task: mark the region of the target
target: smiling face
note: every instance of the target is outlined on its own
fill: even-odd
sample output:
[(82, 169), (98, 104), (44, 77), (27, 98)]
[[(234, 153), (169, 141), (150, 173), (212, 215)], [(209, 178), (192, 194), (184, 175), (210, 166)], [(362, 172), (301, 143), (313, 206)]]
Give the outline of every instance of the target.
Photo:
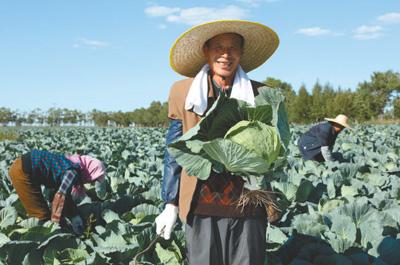
[(203, 48), (204, 54), (207, 61), (213, 74), (224, 79), (233, 79), (235, 75), (238, 66), (243, 52), (243, 39), (240, 35), (233, 33), (225, 33), (216, 36), (206, 42)]

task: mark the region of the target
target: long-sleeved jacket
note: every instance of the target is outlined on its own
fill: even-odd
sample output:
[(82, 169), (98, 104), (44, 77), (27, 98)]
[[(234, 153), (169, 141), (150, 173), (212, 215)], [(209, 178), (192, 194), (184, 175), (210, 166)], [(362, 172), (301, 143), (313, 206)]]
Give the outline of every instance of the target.
[(334, 129), (330, 122), (325, 122), (318, 124), (309, 129), (306, 133), (302, 135), (298, 142), (298, 146), (300, 151), (302, 155), (305, 160), (318, 160), (318, 157), (321, 157), (321, 147), (327, 147), (332, 150), (336, 140), (338, 133)]
[[(197, 177), (188, 175), (184, 169), (179, 175), (178, 168), (174, 168), (171, 164), (171, 162), (173, 166), (176, 162), (168, 156), (165, 158), (165, 162), (170, 161), (170, 166), (166, 162), (164, 171), (162, 193), (165, 202), (178, 202), (179, 206), (179, 215), (181, 220), (185, 222), (191, 210), (193, 198), (197, 185)], [(185, 101), (191, 85), (193, 78), (189, 78), (177, 82), (173, 85), (170, 91), (168, 105), (169, 106), (168, 117), (172, 120), (182, 121), (179, 126), (181, 126), (183, 134), (196, 125), (200, 120), (202, 118), (192, 111), (185, 110)], [(264, 85), (264, 84), (251, 80), (254, 94), (258, 94), (258, 88)], [(170, 127), (169, 132), (168, 132), (171, 136), (180, 134)], [(209, 97), (213, 97), (212, 89), (210, 88)], [(179, 196), (173, 200), (174, 194)], [(168, 140), (172, 140), (172, 137)]]

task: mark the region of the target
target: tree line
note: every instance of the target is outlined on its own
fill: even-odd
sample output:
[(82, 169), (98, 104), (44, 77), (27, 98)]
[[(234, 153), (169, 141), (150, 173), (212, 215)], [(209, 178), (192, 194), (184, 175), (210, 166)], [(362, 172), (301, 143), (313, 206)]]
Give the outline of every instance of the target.
[[(296, 92), (290, 84), (281, 80), (269, 77), (263, 82), (268, 86), (282, 89), (286, 98), (286, 105), (290, 122), (297, 123), (313, 123), (321, 120), (326, 117), (334, 117), (340, 113), (348, 115), (352, 121), (360, 123), (372, 120), (383, 119), (400, 119), (400, 74), (392, 71), (374, 72), (368, 81), (361, 82), (354, 91), (347, 89), (335, 89), (329, 84), (322, 85), (317, 81), (309, 91), (304, 84)], [(35, 109), (29, 112), (21, 112), (2, 107), (0, 109), (0, 125), (28, 125), (51, 126), (69, 125), (100, 126), (116, 126), (125, 127), (133, 125), (151, 127), (167, 126), (168, 122), (168, 102), (153, 101), (148, 108), (141, 108), (126, 112), (119, 111), (115, 112), (106, 112), (95, 109), (87, 113), (76, 110), (72, 110), (65, 108), (51, 108), (46, 111)]]
[(311, 93), (303, 84), (296, 94), (291, 85), (278, 79), (268, 78), (263, 82), (271, 87), (281, 88), (284, 92), (286, 99), (286, 105), (288, 112), (290, 122), (297, 123), (313, 123), (321, 120), (326, 117), (334, 117), (340, 113), (346, 114), (354, 122), (360, 123), (372, 120), (379, 120), (386, 119), (391, 120), (396, 119), (400, 119), (400, 74), (392, 71), (374, 72), (371, 76), (369, 81), (365, 81), (358, 84), (357, 88), (353, 91), (349, 89), (335, 89), (329, 84), (322, 85), (317, 81), (311, 89)]

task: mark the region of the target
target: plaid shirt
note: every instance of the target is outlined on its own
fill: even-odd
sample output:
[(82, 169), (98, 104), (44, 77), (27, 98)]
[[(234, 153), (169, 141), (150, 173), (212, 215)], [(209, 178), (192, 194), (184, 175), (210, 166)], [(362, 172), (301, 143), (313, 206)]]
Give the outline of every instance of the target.
[(70, 172), (64, 185), (66, 191), (76, 179), (75, 175), (78, 174), (77, 170), (79, 170), (79, 164), (74, 164), (66, 158), (63, 154), (59, 154), (46, 151), (36, 150), (32, 150), (30, 154), (31, 155), (32, 173), (33, 177), (39, 181), (39, 183), (43, 184), (52, 188), (59, 188), (62, 184), (65, 179), (65, 176), (68, 175), (68, 171)]

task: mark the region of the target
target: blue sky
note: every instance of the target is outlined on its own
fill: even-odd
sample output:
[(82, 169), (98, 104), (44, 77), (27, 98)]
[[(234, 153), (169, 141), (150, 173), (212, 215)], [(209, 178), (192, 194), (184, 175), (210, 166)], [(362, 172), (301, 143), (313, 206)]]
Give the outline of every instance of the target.
[(126, 111), (148, 106), (153, 100), (166, 101), (171, 84), (175, 81), (184, 78), (169, 68), (169, 49), (176, 38), (191, 26), (201, 22), (225, 18), (250, 20), (262, 23), (274, 29), (280, 37), (280, 46), (273, 56), (262, 66), (249, 73), (250, 78), (261, 81), (269, 77), (275, 77), (292, 84), (296, 91), (304, 83), (309, 90), (317, 80), (323, 84), (328, 82), (335, 87), (356, 89), (358, 82), (368, 80), (373, 71), (400, 70), (400, 0), (338, 0), (334, 1), (298, 0), (175, 1), (159, 0), (150, 1), (128, 0), (55, 0), (41, 1), (1, 0), (0, 5), (0, 107), (29, 111), (37, 107), (46, 110), (51, 107), (65, 107), (88, 111), (94, 108), (106, 111)]

